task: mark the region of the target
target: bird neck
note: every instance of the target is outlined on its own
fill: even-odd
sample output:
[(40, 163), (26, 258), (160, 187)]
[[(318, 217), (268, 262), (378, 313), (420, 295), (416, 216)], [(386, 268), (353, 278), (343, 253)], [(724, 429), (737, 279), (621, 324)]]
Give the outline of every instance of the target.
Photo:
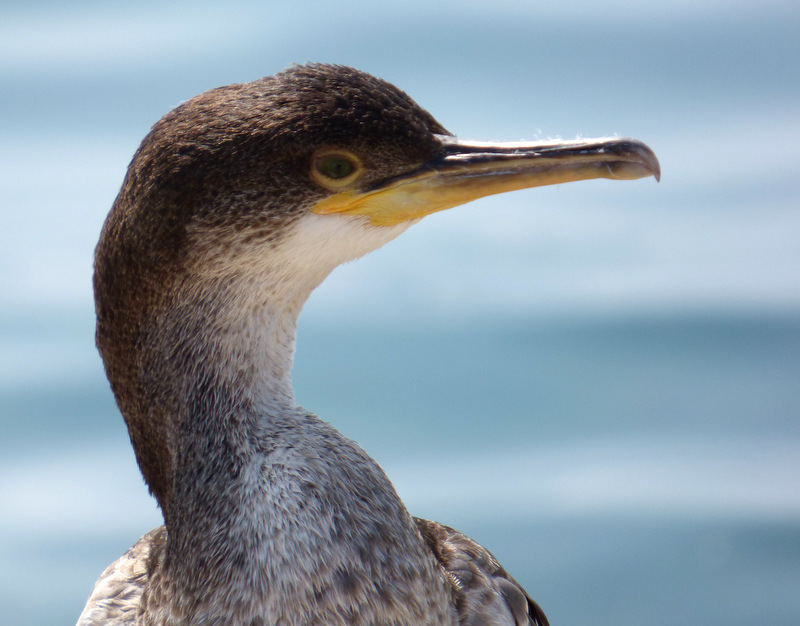
[[(403, 606), (425, 613), (415, 598), (446, 597), (446, 590), (413, 522), (382, 470), (356, 444), (295, 404), (290, 380), (297, 318), (312, 290), (338, 265), (382, 246), (412, 223), (377, 229), (357, 219), (308, 214), (283, 231), (263, 234), (237, 229), (225, 237), (206, 230), (187, 231), (187, 254), (150, 253), (146, 265), (119, 240), (131, 230), (108, 225), (98, 250), (95, 280), (98, 315), (97, 341), (113, 388), (126, 422), (142, 473), (161, 507), (167, 528), (166, 547), (148, 587), (152, 605), (168, 607), (170, 614), (225, 623), (249, 623), (249, 616), (270, 614), (269, 623), (291, 622), (299, 606), (329, 608), (328, 618), (366, 597), (375, 606)], [(232, 605), (229, 598), (237, 598), (232, 614), (220, 615), (213, 609)], [(162, 257), (180, 259), (167, 273), (160, 263)], [(320, 612), (318, 623), (330, 621)]]
[[(169, 607), (170, 614), (241, 623), (273, 606), (272, 622), (289, 621), (299, 605), (338, 607), (359, 598), (356, 581), (384, 580), (387, 590), (413, 589), (422, 598), (440, 582), (431, 557), (424, 548), (414, 523), (383, 472), (358, 446), (295, 404), (290, 381), (298, 314), (312, 291), (337, 265), (381, 246), (408, 226), (376, 229), (357, 221), (309, 215), (276, 243), (233, 240), (194, 245), (197, 252), (166, 280), (148, 270), (127, 274), (130, 283), (116, 287), (113, 266), (101, 257), (98, 263), (98, 343), (143, 473), (165, 516), (167, 544), (148, 591), (153, 606)], [(418, 607), (415, 600), (397, 598), (384, 589), (384, 602)], [(234, 614), (218, 615), (215, 611), (231, 604), (225, 599), (239, 598)], [(319, 594), (338, 585), (339, 590), (322, 601)], [(362, 593), (374, 599), (374, 587)]]
[[(269, 573), (275, 571), (301, 581), (316, 564), (292, 562), (287, 555), (308, 540), (308, 530), (322, 522), (308, 517), (286, 523), (286, 512), (299, 511), (308, 495), (303, 485), (321, 482), (308, 458), (318, 458), (317, 433), (326, 426), (308, 415), (294, 403), (290, 373), (292, 365), (297, 317), (304, 298), (298, 293), (287, 299), (273, 293), (271, 298), (261, 296), (250, 280), (199, 281), (188, 288), (160, 325), (164, 334), (155, 344), (168, 348), (155, 360), (159, 363), (181, 363), (181, 367), (161, 375), (161, 384), (147, 386), (167, 398), (167, 403), (151, 398), (152, 406), (170, 406), (169, 424), (171, 487), (164, 509), (168, 537), (163, 562), (150, 588), (153, 605), (170, 606), (171, 613), (238, 623), (259, 612), (270, 590)], [(331, 544), (300, 548), (299, 553), (327, 554)], [(239, 605), (231, 608), (225, 598), (238, 597)], [(240, 612), (221, 615), (214, 613), (220, 610)], [(189, 302), (192, 316), (184, 315)]]
[[(195, 622), (244, 623), (267, 616), (266, 623), (290, 623), (300, 608), (318, 612), (310, 622), (325, 624), (343, 611), (371, 615), (375, 623), (383, 621), (387, 607), (408, 606), (407, 624), (433, 609), (439, 617), (446, 615), (444, 600), (449, 597), (412, 520), (383, 471), (358, 446), (293, 402), (290, 379), (296, 320), (303, 298), (268, 300), (243, 295), (263, 292), (230, 281), (225, 305), (206, 308), (203, 315), (163, 323), (175, 335), (163, 343), (172, 349), (160, 360), (192, 363), (173, 391), (177, 419), (172, 423), (173, 485), (166, 511), (167, 541), (161, 564), (148, 586), (148, 602), (174, 615), (188, 616)], [(181, 301), (196, 300), (195, 312), (208, 300), (202, 287)]]

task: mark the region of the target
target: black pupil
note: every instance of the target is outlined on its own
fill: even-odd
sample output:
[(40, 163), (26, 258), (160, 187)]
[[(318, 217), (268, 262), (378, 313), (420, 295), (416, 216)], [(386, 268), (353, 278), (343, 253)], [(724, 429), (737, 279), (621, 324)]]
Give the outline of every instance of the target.
[(333, 179), (338, 179), (345, 178), (354, 171), (354, 164), (347, 158), (339, 156), (327, 156), (320, 160), (318, 167), (319, 171), (327, 177)]

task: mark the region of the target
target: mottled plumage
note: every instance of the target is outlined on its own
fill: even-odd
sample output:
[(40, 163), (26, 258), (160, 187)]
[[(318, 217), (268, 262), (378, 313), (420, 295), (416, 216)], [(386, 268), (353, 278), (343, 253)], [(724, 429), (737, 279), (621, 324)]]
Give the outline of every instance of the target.
[(423, 538), (442, 567), (453, 590), (459, 624), (466, 625), (492, 624), (498, 621), (498, 616), (507, 614), (514, 620), (506, 622), (520, 626), (534, 625), (546, 626), (548, 622), (543, 610), (503, 568), (489, 551), (459, 531), (433, 521), (415, 518)]
[(100, 237), (95, 264), (97, 343), (145, 480), (164, 514), (165, 526), (148, 533), (99, 577), (79, 624), (538, 624), (548, 624), (541, 610), (485, 549), (451, 528), (410, 517), (382, 469), (356, 444), (294, 402), (290, 378), (297, 318), (309, 294), (337, 265), (370, 252), (402, 233), (421, 217), (483, 195), (516, 188), (595, 177), (632, 178), (659, 173), (656, 158), (642, 143), (621, 139), (531, 144), (478, 144), (459, 141), (400, 90), (383, 81), (346, 67), (308, 64), (251, 83), (214, 89), (182, 104), (157, 123), (138, 149)]

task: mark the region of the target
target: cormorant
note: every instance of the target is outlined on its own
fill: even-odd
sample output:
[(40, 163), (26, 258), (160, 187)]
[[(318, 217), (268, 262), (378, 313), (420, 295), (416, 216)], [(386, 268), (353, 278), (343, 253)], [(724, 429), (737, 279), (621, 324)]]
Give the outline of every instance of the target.
[(163, 514), (165, 525), (147, 533), (99, 577), (78, 624), (472, 624), (548, 624), (543, 612), (486, 549), (454, 529), (410, 516), (384, 472), (359, 446), (295, 403), (290, 379), (297, 317), (310, 294), (336, 266), (380, 247), (426, 215), (481, 197), (509, 190), (590, 178), (633, 179), (660, 173), (653, 151), (636, 140), (615, 138), (530, 143), (486, 143), (458, 140), (402, 91), (384, 81), (348, 67), (310, 63), (260, 80), (217, 88), (186, 101), (157, 122), (136, 152), (97, 245), (94, 280), (98, 345), (118, 406), (124, 416), (140, 469)]

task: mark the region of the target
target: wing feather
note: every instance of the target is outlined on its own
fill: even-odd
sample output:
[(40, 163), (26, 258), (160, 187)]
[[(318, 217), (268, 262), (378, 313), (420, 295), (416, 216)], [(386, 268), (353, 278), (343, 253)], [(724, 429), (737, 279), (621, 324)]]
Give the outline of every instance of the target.
[(131, 626), (138, 623), (138, 619), (141, 613), (141, 602), (144, 589), (151, 571), (154, 558), (162, 551), (166, 541), (166, 529), (162, 526), (145, 534), (121, 557), (113, 563), (101, 574), (94, 587), (85, 607), (78, 620), (77, 626), (95, 626), (111, 624), (118, 626)]
[(444, 570), (452, 589), (454, 601), (461, 626), (472, 626), (496, 624), (512, 624), (516, 626), (550, 626), (542, 609), (502, 567), (488, 550), (459, 531), (436, 522), (414, 518), (423, 538)]

